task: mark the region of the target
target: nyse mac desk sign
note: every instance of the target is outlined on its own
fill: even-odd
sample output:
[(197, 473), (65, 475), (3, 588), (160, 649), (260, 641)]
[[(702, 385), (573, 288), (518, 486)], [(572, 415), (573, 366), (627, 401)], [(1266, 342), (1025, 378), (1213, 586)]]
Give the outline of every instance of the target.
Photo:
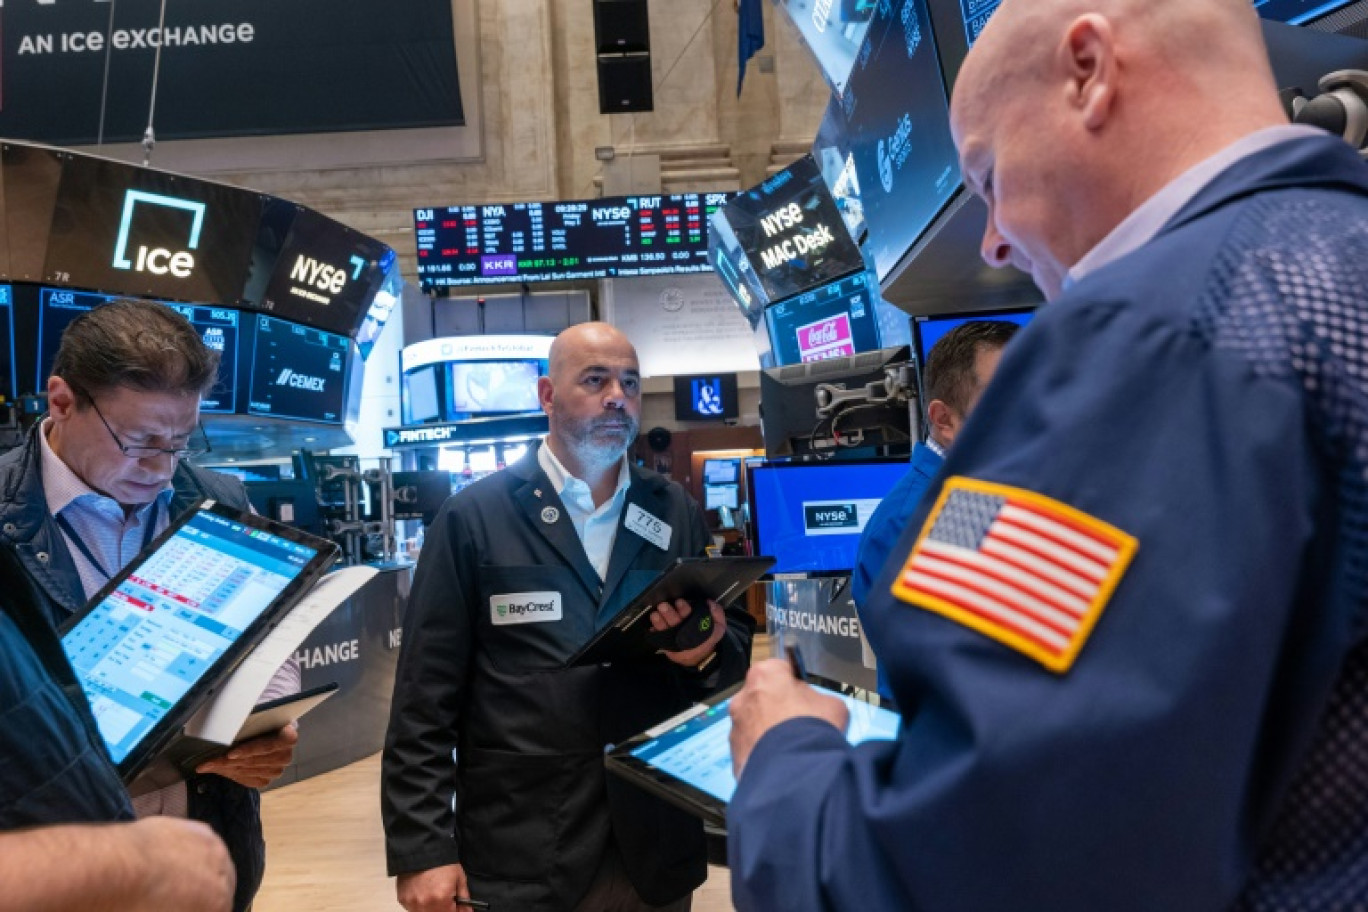
[[(163, 25), (159, 25), (162, 0), (11, 0), (4, 4), (3, 55), (4, 97), (0, 115), (0, 135), (71, 145), (94, 143), (99, 134), (101, 99), (107, 98), (103, 137), (107, 141), (138, 141), (146, 125), (155, 54), (161, 49), (155, 124), (158, 140), (463, 124), (449, 0), (349, 0), (342, 15), (333, 0), (248, 0), (168, 4)], [(108, 57), (108, 92), (102, 94)]]
[(44, 279), (50, 283), (111, 290), (176, 300), (218, 303), (236, 302), (241, 295), (262, 206), (260, 194), (214, 183), (184, 178), (103, 159), (68, 156), (63, 165), (44, 268)]

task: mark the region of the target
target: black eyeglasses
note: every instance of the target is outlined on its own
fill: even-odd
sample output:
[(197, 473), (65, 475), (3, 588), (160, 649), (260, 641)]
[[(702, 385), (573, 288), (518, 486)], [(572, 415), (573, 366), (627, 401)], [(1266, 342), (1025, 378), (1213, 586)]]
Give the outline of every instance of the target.
[(87, 394), (83, 394), (90, 404), (124, 457), (131, 459), (150, 459), (162, 455), (169, 455), (177, 460), (197, 457), (211, 451), (210, 443), (201, 421), (196, 421), (201, 440), (197, 443), (175, 448), (168, 448), (139, 445), (127, 445), (117, 435), (104, 417), (93, 397)]

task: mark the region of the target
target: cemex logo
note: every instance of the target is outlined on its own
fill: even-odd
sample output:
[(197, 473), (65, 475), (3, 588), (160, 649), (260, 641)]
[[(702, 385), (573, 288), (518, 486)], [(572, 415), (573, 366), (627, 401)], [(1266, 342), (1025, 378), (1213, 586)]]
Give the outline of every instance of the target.
[(297, 372), (288, 367), (283, 369), (276, 381), (276, 385), (305, 389), (320, 392), (324, 392), (325, 378), (309, 376)]
[[(112, 264), (114, 268), (149, 273), (160, 276), (169, 274), (177, 278), (190, 278), (195, 266), (195, 258), (189, 251), (197, 249), (204, 222), (206, 207), (204, 203), (128, 189), (125, 197), (119, 232)], [(130, 260), (129, 239), (134, 213), (139, 204), (181, 210), (191, 213), (193, 220), (185, 249), (173, 251), (164, 247), (149, 248), (145, 245), (139, 245)]]

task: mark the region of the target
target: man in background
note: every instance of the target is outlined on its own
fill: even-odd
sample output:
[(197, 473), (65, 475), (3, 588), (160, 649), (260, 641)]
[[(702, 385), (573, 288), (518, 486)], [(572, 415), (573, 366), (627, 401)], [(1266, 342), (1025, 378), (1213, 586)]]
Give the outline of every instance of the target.
[[(185, 459), (208, 448), (199, 425), (199, 399), (215, 382), (219, 355), (206, 346), (189, 322), (171, 308), (151, 301), (121, 300), (82, 314), (65, 329), (48, 384), (48, 416), (31, 431), (24, 446), (0, 457), (0, 544), (12, 549), (25, 576), (34, 583), (50, 623), (57, 628), (79, 612), (90, 597), (144, 549), (176, 515), (206, 497), (246, 510), (251, 508), (240, 480), (194, 467)], [(297, 736), (293, 725), (281, 732), (236, 746), (227, 755), (201, 765), (191, 780), (139, 797), (134, 806), (139, 816), (166, 815), (205, 821), (225, 840), (237, 870), (236, 912), (249, 908), (265, 868), (258, 790), (280, 775), (290, 761)], [(292, 659), (277, 675), (260, 699), (267, 700), (299, 691), (300, 671)]]
[[(998, 320), (971, 320), (952, 329), (932, 346), (922, 377), (929, 429), (927, 439), (912, 447), (909, 470), (884, 498), (862, 531), (851, 583), (851, 596), (864, 624), (872, 583), (877, 579), (907, 523), (945, 459), (946, 454), (978, 402), (998, 366), (1002, 352), (1019, 328), (1015, 323)], [(878, 667), (878, 690), (882, 697), (894, 699), (880, 660)]]
[[(604, 745), (620, 742), (742, 678), (748, 664), (752, 623), (745, 611), (708, 604), (713, 623), (705, 642), (641, 662), (566, 668), (564, 662), (678, 557), (701, 557), (710, 541), (701, 510), (680, 485), (633, 465), (625, 455), (640, 425), (641, 385), (637, 354), (623, 333), (603, 323), (585, 323), (562, 331), (551, 347), (548, 375), (538, 379), (539, 400), (549, 419), (549, 433), (520, 462), (469, 486), (450, 499), (428, 532), (411, 591), (383, 764), (382, 797), (389, 872), (397, 877), (398, 900), (410, 912), (457, 912), (454, 896), (521, 912), (685, 912), (707, 871), (702, 823), (636, 787), (606, 775)], [(677, 627), (692, 611), (682, 600), (652, 612), (655, 630)]]
[(973, 910), (977, 912), (1352, 909), (1368, 900), (1368, 410), (1368, 338), (1362, 314), (1368, 279), (1368, 167), (1341, 138), (1286, 123), (1255, 11), (1247, 0), (1004, 0), (970, 51), (954, 89), (950, 120), (966, 184), (987, 202), (984, 259), (1028, 271), (1049, 300), (1010, 348), (966, 429), (871, 592), (870, 641), (883, 657), (899, 704), (916, 707), (894, 744), (847, 746), (840, 706), (797, 683), (782, 662), (758, 664), (732, 705), (734, 762), (741, 775), (728, 826), (734, 895), (739, 909)]

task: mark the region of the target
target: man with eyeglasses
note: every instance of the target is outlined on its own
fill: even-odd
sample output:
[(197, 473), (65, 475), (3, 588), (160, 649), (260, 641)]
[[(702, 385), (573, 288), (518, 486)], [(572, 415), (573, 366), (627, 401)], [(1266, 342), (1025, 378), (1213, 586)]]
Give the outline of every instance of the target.
[[(184, 318), (170, 308), (153, 302), (120, 300), (83, 314), (66, 329), (47, 385), (49, 413), (19, 449), (0, 457), (0, 541), (9, 546), (43, 605), (49, 624), (58, 627), (83, 607), (87, 599), (136, 556), (175, 515), (206, 496), (247, 510), (251, 506), (239, 480), (195, 467), (185, 460), (209, 449), (199, 419), (199, 399), (215, 382), (219, 358)], [(189, 781), (136, 799), (137, 816), (187, 817), (207, 823), (224, 839), (237, 871), (236, 911), (249, 908), (265, 867), (257, 789), (278, 777), (290, 761), (297, 735), (293, 727), (238, 746), (225, 757), (201, 765)], [(299, 690), (299, 667), (292, 661), (280, 670), (261, 699), (270, 699)], [(24, 824), (26, 818), (8, 819), (0, 791), (0, 828)], [(34, 819), (33, 824), (66, 822)]]

